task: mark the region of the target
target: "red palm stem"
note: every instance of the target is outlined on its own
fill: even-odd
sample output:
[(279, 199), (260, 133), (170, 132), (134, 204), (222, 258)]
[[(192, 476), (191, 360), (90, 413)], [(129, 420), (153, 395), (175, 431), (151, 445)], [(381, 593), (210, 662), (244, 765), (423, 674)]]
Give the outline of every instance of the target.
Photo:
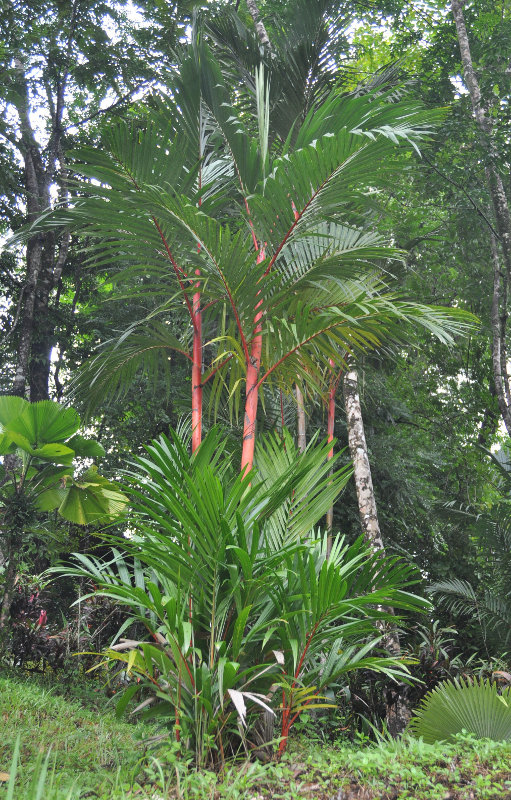
[[(192, 307), (193, 319), (193, 351), (192, 374), (192, 454), (198, 448), (201, 442), (202, 434), (202, 402), (203, 398), (202, 377), (202, 314), (200, 304), (201, 297), (200, 291), (196, 291), (193, 296), (193, 303)], [(200, 286), (200, 282), (198, 280), (194, 287), (198, 290)], [(197, 269), (194, 274), (200, 275), (200, 271)]]
[[(263, 315), (263, 311), (257, 311), (263, 301), (261, 300), (256, 304), (256, 313), (254, 319), (254, 334), (251, 344), (250, 356), (247, 365), (246, 390), (241, 467), (242, 475), (252, 469), (255, 449), (255, 431), (258, 401), (258, 382), (262, 350), (262, 329), (261, 320)], [(265, 258), (264, 248), (260, 248), (257, 257), (257, 263), (261, 263)]]

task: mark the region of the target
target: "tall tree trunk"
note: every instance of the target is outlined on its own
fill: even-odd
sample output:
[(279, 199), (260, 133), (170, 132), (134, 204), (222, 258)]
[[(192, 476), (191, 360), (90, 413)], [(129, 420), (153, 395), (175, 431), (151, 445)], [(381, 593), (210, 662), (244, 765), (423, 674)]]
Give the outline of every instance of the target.
[(34, 313), (36, 290), (39, 273), (41, 268), (42, 248), (40, 235), (30, 239), (27, 245), (26, 258), (27, 264), (23, 308), (21, 316), (16, 367), (12, 391), (14, 395), (24, 397), (28, 378), (28, 373), (31, 354), (32, 336), (34, 324)]
[(32, 340), (29, 372), (30, 398), (32, 402), (49, 398), (49, 382), (52, 350), (55, 344), (55, 329), (54, 316), (50, 307), (51, 293), (58, 286), (67, 258), (70, 240), (69, 232), (61, 238), (56, 258), (56, 245), (54, 232), (50, 231), (42, 236), (42, 264), (35, 296), (34, 313), (34, 329), (32, 333)]
[[(244, 419), (242, 449), (241, 470), (242, 474), (251, 470), (253, 466), (255, 443), (257, 410), (258, 406), (258, 384), (262, 350), (262, 311), (257, 311), (263, 301), (257, 301), (255, 310), (253, 334), (247, 366)], [(261, 263), (265, 257), (264, 247), (259, 245), (253, 231), (254, 244), (257, 252), (257, 263)]]
[[(202, 439), (203, 401), (203, 389), (202, 385), (203, 371), (201, 295), (200, 270), (196, 269), (195, 274), (198, 279), (194, 286), (195, 291), (192, 301), (192, 316), (193, 336), (192, 359), (192, 453), (200, 446)], [(198, 206), (202, 206), (202, 162), (203, 158), (202, 143), (204, 132), (203, 128), (204, 122), (201, 111), (201, 106), (199, 101), (199, 154), (198, 152), (200, 166), (199, 171), (199, 195)], [(200, 253), (201, 245), (197, 244), (198, 253)]]
[(254, 334), (251, 346), (249, 362), (247, 368), (244, 421), (241, 468), (242, 473), (250, 471), (253, 466), (255, 443), (257, 410), (258, 406), (258, 382), (262, 349), (262, 339), (261, 312), (257, 312), (254, 321), (255, 325)]
[(344, 394), (350, 454), (353, 462), (355, 483), (359, 510), (359, 516), (364, 538), (374, 551), (384, 552), (384, 548), (379, 523), (369, 460), (360, 400), (358, 392), (358, 376), (356, 370), (352, 369), (346, 373), (344, 380)]
[(252, 17), (257, 34), (261, 44), (264, 46), (271, 47), (271, 45), (264, 23), (261, 21), (258, 7), (255, 0), (246, 0), (248, 9)]
[(14, 549), (11, 544), (7, 550), (7, 567), (4, 574), (4, 586), (0, 608), (0, 644), (9, 625), (9, 619), (10, 609), (15, 589), (16, 567), (16, 560), (14, 556)]
[(490, 397), (490, 401), (485, 409), (481, 426), (479, 432), (477, 442), (480, 445), (487, 447), (491, 444), (492, 440), (495, 435), (498, 428), (500, 417), (496, 402), (497, 396), (494, 380), (490, 379), (489, 391)]
[[(29, 113), (29, 91), (23, 64), (16, 59), (17, 91), (17, 110), (19, 118), (21, 134), (19, 149), (24, 161), (24, 179), (27, 208), (27, 221), (30, 225), (35, 222), (41, 212), (41, 192), (44, 183), (43, 179), (44, 169), (39, 149), (32, 130)], [(26, 277), (24, 291), (24, 301), (20, 321), (20, 330), (18, 342), (18, 354), (12, 393), (24, 397), (28, 378), (34, 323), (34, 313), (39, 276), (42, 268), (43, 250), (43, 234), (37, 234), (29, 239), (26, 250)]]
[[(57, 284), (67, 257), (70, 236), (64, 236), (56, 257), (55, 234), (50, 231), (32, 236), (27, 245), (27, 265), (23, 309), (20, 319), (20, 331), (18, 345), (18, 355), (12, 393), (24, 397), (27, 383), (30, 379), (30, 400), (48, 398), (48, 382), (54, 331), (48, 310), (51, 291)], [(52, 86), (47, 86), (51, 119), (51, 131), (48, 144), (44, 151), (36, 139), (30, 117), (30, 98), (29, 81), (22, 61), (15, 58), (16, 86), (13, 102), (19, 118), (20, 138), (17, 146), (24, 162), (25, 189), (27, 204), (27, 221), (30, 225), (45, 211), (51, 207), (50, 187), (55, 182), (57, 173), (57, 162), (60, 162), (60, 171), (57, 177), (61, 201), (67, 199), (67, 178), (62, 147), (63, 135), (62, 122), (65, 100), (65, 93), (69, 72), (79, 0), (74, 0), (70, 17), (67, 45), (65, 53), (66, 62), (59, 80), (56, 95), (52, 100)]]
[[(327, 426), (327, 442), (332, 443), (334, 438), (335, 416), (335, 399), (337, 387), (337, 383), (333, 378), (332, 373), (332, 381), (329, 392), (328, 399)], [(330, 555), (333, 539), (332, 540), (333, 524), (333, 504), (328, 510), (326, 516), (326, 524), (328, 536), (327, 543), (327, 553)], [(328, 454), (328, 459), (331, 460), (334, 454), (333, 445)], [(329, 361), (332, 368), (334, 365), (332, 360)]]
[[(355, 483), (359, 510), (359, 518), (365, 541), (375, 553), (386, 555), (379, 523), (366, 440), (358, 387), (358, 376), (356, 370), (350, 369), (344, 376), (344, 394), (350, 454), (353, 462)], [(406, 684), (399, 684), (394, 692), (388, 689), (386, 722), (390, 734), (395, 737), (403, 731), (410, 718), (410, 710), (406, 700)], [(385, 633), (383, 644), (392, 655), (397, 656), (401, 653), (398, 631), (382, 629)], [(386, 608), (386, 612), (392, 612), (391, 608)]]
[(304, 453), (307, 445), (306, 428), (306, 420), (303, 395), (297, 383), (295, 387), (297, 410), (297, 445), (299, 453)]
[(506, 357), (505, 338), (506, 334), (507, 314), (501, 294), (507, 287), (507, 276), (503, 274), (496, 242), (494, 235), (490, 234), (491, 249), (493, 268), (493, 292), (491, 308), (492, 346), (492, 361), (494, 382), (500, 414), (505, 424), (507, 432), (511, 437), (511, 405), (508, 400), (509, 386)]
[(51, 322), (49, 307), (50, 296), (53, 286), (54, 234), (50, 232), (43, 237), (42, 266), (36, 291), (34, 309), (34, 328), (32, 334), (32, 341), (29, 374), (30, 398), (31, 402), (49, 399), (49, 379), (53, 341), (54, 327)]
[(202, 402), (203, 398), (202, 379), (202, 314), (200, 305), (201, 297), (199, 289), (200, 285), (198, 282), (195, 287), (199, 290), (193, 294), (193, 351), (192, 374), (192, 453), (196, 450), (200, 444), (202, 439)]
[[(258, 402), (258, 383), (262, 349), (262, 327), (261, 323), (262, 315), (257, 309), (254, 319), (254, 328), (249, 361), (247, 368), (244, 420), (242, 449), (241, 470), (242, 474), (252, 469), (255, 449), (256, 422)], [(254, 754), (265, 763), (271, 759), (273, 747), (270, 743), (274, 738), (275, 726), (275, 715), (267, 711), (263, 711), (254, 726), (253, 735), (257, 746), (254, 750)], [(271, 44), (264, 24), (259, 17), (259, 12), (255, 0), (247, 0), (247, 6), (252, 17), (257, 34), (262, 45), (271, 49)], [(259, 264), (264, 258), (264, 249), (260, 248), (252, 226), (252, 234)], [(248, 204), (245, 199), (247, 214), (249, 211)]]
[(493, 265), (493, 294), (491, 318), (493, 339), (492, 350), (492, 360), (495, 384), (500, 412), (508, 433), (511, 437), (511, 395), (509, 389), (509, 372), (506, 354), (507, 286), (511, 271), (511, 218), (507, 196), (497, 163), (497, 152), (493, 134), (493, 123), (486, 111), (477, 76), (473, 65), (469, 41), (464, 17), (462, 0), (450, 0), (456, 28), (463, 69), (463, 77), (469, 93), (474, 114), (479, 129), (481, 142), (487, 154), (485, 170), (486, 178), (491, 198), (502, 257), (502, 271), (499, 265), (498, 246), (493, 236), (491, 243), (491, 249)]

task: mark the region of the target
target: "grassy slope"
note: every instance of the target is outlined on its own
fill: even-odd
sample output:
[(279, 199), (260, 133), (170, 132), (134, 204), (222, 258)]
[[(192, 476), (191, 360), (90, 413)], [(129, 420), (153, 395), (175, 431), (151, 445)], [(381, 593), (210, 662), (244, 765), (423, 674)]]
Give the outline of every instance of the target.
[[(137, 733), (137, 726), (118, 722), (111, 714), (107, 715), (83, 708), (77, 700), (69, 700), (26, 680), (20, 682), (0, 678), (0, 770), (7, 771), (11, 762), (16, 738), (20, 733), (21, 741), (20, 761), (21, 765), (19, 776), (21, 785), (27, 784), (39, 751), (46, 752), (51, 745), (50, 767), (55, 762), (57, 780), (63, 794), (78, 779), (79, 786), (95, 791), (101, 796), (109, 797), (113, 786), (118, 783), (117, 768), (119, 762), (123, 764), (121, 779), (128, 780), (143, 753)], [(22, 800), (22, 794), (15, 794), (16, 799)]]
[[(28, 786), (38, 755), (52, 746), (50, 766), (55, 762), (51, 789), (51, 773), (41, 797), (45, 800), (67, 800), (69, 788), (75, 783), (75, 798), (86, 796), (103, 800), (141, 800), (175, 798), (249, 800), (306, 798), (351, 800), (511, 800), (511, 745), (460, 739), (455, 744), (430, 746), (411, 740), (369, 747), (349, 745), (329, 746), (304, 739), (295, 742), (284, 764), (264, 766), (257, 763), (231, 767), (222, 778), (210, 773), (189, 773), (165, 751), (158, 753), (163, 771), (147, 762), (140, 744), (141, 727), (118, 722), (109, 714), (84, 708), (77, 700), (68, 700), (32, 682), (0, 678), (0, 771), (8, 771), (17, 734), (21, 735), (21, 768), (14, 796), (18, 800), (33, 800)], [(0, 783), (0, 798), (6, 796), (5, 784)], [(180, 779), (180, 791), (176, 786), (176, 772)]]

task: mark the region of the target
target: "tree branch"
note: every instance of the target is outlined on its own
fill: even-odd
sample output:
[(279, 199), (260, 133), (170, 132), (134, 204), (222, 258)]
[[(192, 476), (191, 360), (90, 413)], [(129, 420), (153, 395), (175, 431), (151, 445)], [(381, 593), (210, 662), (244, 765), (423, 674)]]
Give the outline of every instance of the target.
[(468, 200), (473, 208), (488, 226), (492, 234), (500, 241), (500, 236), (492, 224), (488, 217), (473, 199), (466, 189), (445, 173), (440, 170), (433, 162), (429, 160), (425, 154), (421, 152), (422, 159), (441, 177), (446, 180), (452, 185), (461, 191)]
[(96, 111), (76, 122), (68, 124), (64, 130), (66, 131), (72, 128), (78, 127), (87, 123), (99, 116), (108, 113), (112, 111), (121, 105), (139, 90), (145, 86), (150, 86), (153, 81), (143, 81), (143, 82), (129, 91), (108, 107), (100, 109)]

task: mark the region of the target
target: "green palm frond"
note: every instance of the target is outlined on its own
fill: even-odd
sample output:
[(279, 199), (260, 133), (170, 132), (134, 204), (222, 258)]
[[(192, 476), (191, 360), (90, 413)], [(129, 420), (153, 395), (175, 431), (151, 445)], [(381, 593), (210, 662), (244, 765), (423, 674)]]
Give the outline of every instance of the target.
[(454, 578), (449, 580), (440, 581), (430, 585), (429, 590), (435, 596), (452, 612), (466, 614), (471, 613), (478, 608), (478, 599), (474, 590), (470, 582), (460, 579)]
[(253, 131), (247, 128), (236, 107), (231, 100), (231, 95), (219, 65), (205, 44), (201, 42), (201, 55), (200, 85), (202, 96), (224, 139), (233, 162), (242, 193), (245, 197), (253, 191), (264, 174), (263, 158), (257, 137), (250, 134), (256, 132), (257, 128)]
[(496, 685), (486, 681), (479, 681), (475, 679), (471, 682), (462, 680), (446, 681), (427, 694), (411, 721), (410, 728), (414, 735), (423, 738), (425, 742), (431, 744), (440, 740), (449, 740), (462, 731), (473, 734), (478, 738), (485, 738), (497, 741), (511, 740), (511, 689), (506, 689), (500, 695)]
[(88, 411), (92, 411), (100, 404), (113, 398), (121, 398), (128, 393), (137, 375), (143, 374), (150, 385), (162, 387), (167, 394), (170, 392), (172, 372), (172, 357), (177, 353), (190, 360), (187, 344), (173, 335), (171, 326), (153, 318), (133, 323), (120, 335), (104, 342), (99, 353), (88, 360), (80, 369), (71, 384), (71, 392), (81, 396), (86, 399)]
[(440, 581), (430, 585), (429, 591), (451, 614), (465, 616), (475, 616), (481, 626), (484, 639), (491, 633), (497, 634), (499, 638), (507, 643), (511, 636), (511, 605), (507, 596), (500, 594), (495, 590), (489, 589), (479, 590), (477, 593), (469, 581), (454, 578), (449, 580)]
[[(268, 486), (277, 484), (291, 467), (300, 463), (307, 466), (302, 479), (297, 482), (292, 496), (287, 497), (283, 503), (267, 522), (263, 528), (266, 540), (272, 548), (277, 549), (287, 540), (291, 541), (302, 538), (315, 527), (348, 482), (352, 474), (351, 465), (337, 466), (342, 452), (337, 453), (333, 460), (327, 459), (327, 454), (332, 447), (331, 443), (325, 442), (319, 447), (316, 435), (309, 444), (306, 453), (300, 454), (288, 431), (284, 430), (282, 434), (269, 434), (259, 438), (256, 448), (255, 463), (258, 475), (262, 482), (260, 489), (261, 493), (267, 491)], [(335, 467), (335, 472), (330, 476), (331, 469)]]
[(280, 252), (272, 268), (280, 273), (287, 289), (305, 289), (307, 284), (329, 278), (339, 281), (347, 281), (357, 278), (369, 282), (377, 264), (380, 283), (381, 277), (382, 265), (401, 258), (403, 254), (394, 248), (390, 247), (383, 237), (374, 231), (369, 231), (330, 222), (318, 225), (311, 231), (296, 234), (290, 238)]

